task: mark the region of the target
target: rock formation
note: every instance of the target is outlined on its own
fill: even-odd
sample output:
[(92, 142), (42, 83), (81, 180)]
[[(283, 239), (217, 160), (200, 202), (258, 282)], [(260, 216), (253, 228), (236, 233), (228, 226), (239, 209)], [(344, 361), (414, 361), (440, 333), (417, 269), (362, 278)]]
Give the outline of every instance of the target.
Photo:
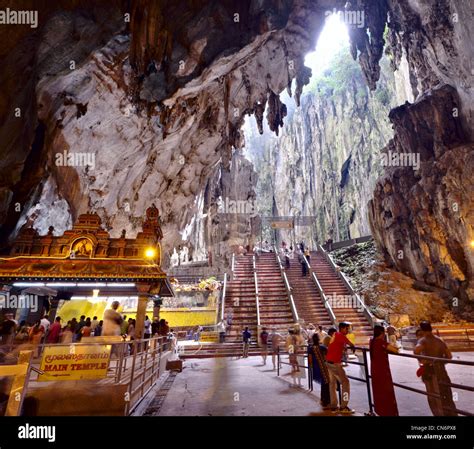
[[(394, 265), (414, 277), (447, 288), (463, 298), (472, 293), (472, 251), (465, 247), (473, 238), (470, 174), (473, 130), (472, 57), (472, 19), (469, 0), (356, 0), (352, 2), (323, 0), (205, 0), (201, 2), (152, 0), (98, 2), (90, 0), (42, 2), (38, 28), (17, 25), (0, 27), (0, 78), (4, 94), (0, 103), (0, 219), (2, 245), (27, 221), (43, 234), (51, 224), (60, 234), (80, 213), (90, 210), (99, 213), (104, 224), (117, 235), (124, 228), (132, 238), (147, 206), (154, 202), (160, 209), (164, 228), (164, 247), (170, 249), (182, 240), (182, 233), (204, 200), (197, 201), (218, 166), (230, 171), (232, 156), (243, 144), (242, 124), (246, 115), (254, 114), (261, 132), (264, 118), (276, 134), (291, 114), (291, 106), (282, 102), (281, 92), (294, 86), (296, 104), (311, 75), (303, 63), (304, 55), (311, 50), (330, 10), (346, 6), (364, 13), (363, 27), (350, 29), (352, 55), (358, 59), (371, 89), (380, 77), (379, 63), (384, 45), (384, 30), (388, 24), (387, 40), (394, 67), (399, 67), (417, 103), (395, 110), (391, 117), (396, 129), (394, 140), (388, 147), (394, 151), (421, 152), (423, 158), (420, 174), (389, 169), (377, 186), (371, 209), (373, 231), (380, 248)], [(405, 223), (393, 222), (394, 210), (403, 206), (408, 199), (410, 211), (394, 214)], [(448, 216), (444, 205), (460, 204), (459, 216)], [(441, 102), (443, 98), (457, 107), (457, 117)], [(23, 0), (20, 8), (35, 9), (34, 0)], [(7, 6), (18, 8), (18, 3), (7, 1)], [(398, 259), (398, 250), (403, 249), (404, 259)], [(440, 126), (448, 126), (449, 132), (441, 132)], [(427, 112), (436, 119), (427, 122)], [(431, 140), (425, 136), (435, 130)], [(362, 162), (351, 158), (350, 164)]]
[[(312, 81), (303, 93), (300, 108), (295, 108), (292, 100), (288, 100), (289, 112), (279, 137), (274, 136), (268, 129), (260, 136), (253, 118), (249, 118), (246, 128), (246, 153), (254, 164), (258, 177), (257, 194), (259, 210), (262, 215), (294, 216), (306, 221), (311, 226), (297, 226), (295, 236), (297, 241), (304, 240), (310, 245), (324, 242), (331, 237), (336, 241), (370, 234), (367, 212), (367, 203), (372, 197), (375, 182), (382, 172), (380, 150), (393, 135), (387, 115), (396, 102), (394, 74), (385, 58), (382, 62), (383, 69), (376, 92), (371, 93), (357, 63), (350, 59), (349, 49), (343, 49), (334, 59), (324, 74)], [(282, 233), (282, 238), (292, 240), (294, 236), (287, 236)]]
[[(61, 1), (42, 12), (38, 29), (7, 37), (2, 57), (4, 83), (18, 83), (19, 98), (12, 94), (2, 105), (1, 150), (0, 222), (4, 241), (35, 213), (35, 226), (41, 233), (45, 215), (63, 217), (53, 223), (58, 233), (78, 214), (87, 210), (95, 210), (113, 233), (125, 228), (132, 237), (145, 208), (154, 201), (162, 212), (166, 246), (181, 241), (180, 233), (196, 213), (196, 199), (218, 163), (229, 166), (233, 149), (242, 145), (240, 127), (246, 114), (255, 113), (261, 123), (264, 106), (269, 102), (267, 119), (275, 132), (281, 126), (285, 108), (277, 96), (295, 79), (297, 97), (311, 74), (303, 65), (304, 54), (310, 50), (331, 2), (293, 1), (206, 1), (193, 7), (186, 1), (173, 2), (137, 0), (128, 7), (120, 2), (101, 9), (84, 0), (73, 2), (64, 12)], [(66, 166), (56, 163), (58, 154), (94, 154), (93, 164)], [(51, 208), (37, 206), (47, 184), (49, 193)], [(14, 116), (16, 105), (22, 109), (21, 119)]]

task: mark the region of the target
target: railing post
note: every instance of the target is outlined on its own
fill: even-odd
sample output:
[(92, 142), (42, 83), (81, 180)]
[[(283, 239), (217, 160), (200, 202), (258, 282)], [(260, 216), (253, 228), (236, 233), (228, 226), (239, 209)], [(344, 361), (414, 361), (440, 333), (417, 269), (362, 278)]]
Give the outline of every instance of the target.
[(133, 383), (135, 370), (136, 362), (137, 349), (136, 344), (136, 340), (134, 340), (132, 344), (133, 350), (133, 354), (132, 365), (131, 369), (129, 385), (128, 394), (128, 399), (126, 409), (126, 415), (128, 415), (131, 405), (133, 389)]
[(225, 315), (225, 301), (227, 282), (227, 273), (225, 273), (224, 276), (223, 286), (221, 300), (221, 320), (223, 320)]
[(277, 375), (279, 378), (280, 374), (280, 348), (278, 345), (277, 350)]
[(368, 367), (367, 350), (363, 349), (362, 348), (363, 353), (364, 369), (365, 374), (367, 391), (369, 407), (369, 415), (373, 415), (374, 414), (373, 409), (372, 394), (371, 396), (370, 377)]
[[(258, 280), (256, 266), (255, 260), (255, 256), (253, 256), (253, 264), (254, 278), (255, 286), (256, 302), (257, 322), (257, 329), (260, 329), (260, 325), (261, 325), (260, 321), (259, 300)], [(257, 342), (259, 342), (259, 339), (257, 334)]]
[(288, 280), (286, 273), (284, 269), (276, 247), (274, 245), (274, 251), (276, 256), (277, 262), (279, 266), (280, 272), (287, 294), (294, 321), (297, 322), (299, 321), (299, 316), (297, 312), (296, 306), (294, 302), (294, 299), (291, 293), (291, 287)]

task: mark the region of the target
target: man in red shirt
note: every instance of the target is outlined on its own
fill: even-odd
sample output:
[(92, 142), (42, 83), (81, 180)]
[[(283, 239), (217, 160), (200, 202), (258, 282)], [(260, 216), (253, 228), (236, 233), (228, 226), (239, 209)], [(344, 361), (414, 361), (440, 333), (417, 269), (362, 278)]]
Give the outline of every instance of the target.
[[(330, 380), (330, 407), (333, 412), (337, 412), (338, 411), (344, 414), (351, 414), (355, 412), (348, 407), (348, 405), (350, 394), (350, 383), (342, 365), (342, 358), (345, 346), (350, 346), (353, 351), (355, 348), (351, 341), (345, 336), (349, 333), (350, 324), (342, 321), (339, 325), (339, 332), (335, 332), (332, 336), (329, 344), (326, 359), (326, 363), (328, 368)], [(341, 382), (342, 394), (339, 410), (337, 407), (337, 381)]]

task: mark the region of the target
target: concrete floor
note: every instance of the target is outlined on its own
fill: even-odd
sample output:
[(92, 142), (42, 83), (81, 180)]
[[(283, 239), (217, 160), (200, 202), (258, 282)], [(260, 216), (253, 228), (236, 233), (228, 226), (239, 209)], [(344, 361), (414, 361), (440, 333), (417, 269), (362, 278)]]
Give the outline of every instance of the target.
[[(313, 393), (307, 391), (307, 379), (302, 380), (303, 389), (293, 388), (288, 366), (284, 364), (280, 378), (272, 369), (271, 358), (264, 367), (260, 357), (251, 357), (246, 359), (226, 358), (204, 359), (190, 359), (185, 361), (183, 372), (177, 376), (161, 407), (159, 416), (285, 416), (332, 415), (323, 411), (319, 404), (319, 385), (315, 383)], [(424, 384), (415, 374), (417, 367), (416, 360), (390, 356), (393, 381), (424, 390)], [(426, 397), (421, 395), (395, 388), (400, 415), (411, 416), (431, 416)], [(355, 409), (358, 415), (362, 415), (368, 411), (367, 393), (365, 384), (351, 379), (351, 397), (350, 406)], [(447, 368), (452, 382), (474, 386), (474, 370), (470, 367), (452, 365)], [(455, 390), (458, 408), (471, 411), (474, 403), (474, 393)], [(474, 361), (474, 353), (454, 353), (455, 358)], [(359, 376), (359, 367), (351, 364), (346, 370), (349, 375)]]

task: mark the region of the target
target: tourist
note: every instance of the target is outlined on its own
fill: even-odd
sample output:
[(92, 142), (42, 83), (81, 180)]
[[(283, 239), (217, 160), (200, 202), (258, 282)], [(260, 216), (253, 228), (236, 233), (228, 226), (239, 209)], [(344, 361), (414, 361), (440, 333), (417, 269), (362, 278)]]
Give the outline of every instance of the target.
[[(159, 335), (162, 336), (167, 337), (170, 331), (170, 329), (168, 324), (165, 319), (161, 319), (159, 323)], [(198, 331), (199, 333), (199, 330)]]
[(96, 337), (101, 336), (103, 327), (103, 322), (104, 321), (100, 320), (94, 330), (93, 335)]
[(130, 350), (130, 354), (131, 356), (134, 352), (134, 346), (133, 342), (135, 339), (135, 320), (129, 317), (128, 321), (127, 334), (131, 343), (129, 345)]
[(233, 308), (229, 308), (227, 312), (227, 323), (228, 327), (232, 326), (233, 318)]
[(199, 342), (201, 333), (202, 331), (202, 326), (197, 326), (194, 333), (194, 340), (197, 342)]
[[(451, 382), (446, 370), (445, 364), (441, 362), (423, 359), (418, 360), (422, 366), (422, 379), (425, 384), (427, 393), (440, 396), (440, 398), (428, 396), (428, 400), (430, 408), (434, 416), (457, 416), (456, 408), (453, 400), (451, 386), (445, 384), (451, 384)], [(432, 327), (429, 321), (422, 321), (420, 324), (422, 335), (414, 349), (414, 354), (447, 359), (453, 358), (451, 352), (444, 341), (432, 333)]]
[(24, 320), (22, 320), (19, 325), (19, 329), (14, 339), (15, 343), (21, 344), (27, 342), (29, 337), (29, 333), (30, 327), (28, 323)]
[(339, 412), (345, 414), (351, 414), (355, 412), (348, 407), (350, 396), (350, 385), (349, 380), (342, 365), (342, 358), (345, 346), (349, 345), (354, 352), (355, 350), (354, 345), (346, 338), (349, 331), (349, 323), (341, 322), (339, 325), (339, 332), (334, 332), (330, 340), (326, 357), (326, 362), (330, 376), (330, 396), (331, 402), (330, 407), (334, 412), (338, 411), (337, 406), (337, 399), (336, 384), (338, 380), (341, 385), (342, 393), (341, 402), (339, 406)]
[(73, 334), (74, 333), (72, 329), (72, 320), (67, 322), (67, 325), (63, 328), (60, 337), (61, 344), (62, 343), (68, 344), (73, 342)]
[(324, 344), (325, 339), (328, 335), (328, 333), (324, 331), (323, 327), (320, 325), (319, 324), (317, 333), (318, 335), (319, 340), (324, 346), (325, 342)]
[(178, 340), (174, 332), (174, 329), (171, 329), (169, 334), (168, 337), (168, 338), (170, 342), (170, 349), (174, 358), (176, 358), (178, 353)]
[(145, 317), (144, 326), (144, 339), (148, 339), (151, 337), (152, 329), (151, 330), (152, 323), (148, 316)]
[(387, 327), (386, 331), (388, 336), (388, 342), (393, 346), (398, 348), (398, 344), (397, 337), (398, 332), (396, 328), (392, 325), (391, 324)]
[(54, 322), (50, 327), (50, 329), (47, 338), (47, 343), (53, 344), (58, 343), (59, 343), (60, 339), (61, 327), (61, 319), (58, 315), (58, 317), (56, 317)]
[(226, 322), (223, 320), (222, 320), (218, 323), (217, 328), (217, 330), (219, 334), (219, 343), (223, 343), (225, 342), (226, 330)]
[(313, 336), (316, 332), (316, 327), (311, 323), (310, 322), (306, 329), (308, 341), (310, 343), (312, 342), (312, 338)]
[(291, 367), (291, 374), (293, 382), (293, 386), (297, 384), (301, 388), (301, 379), (305, 377), (305, 373), (303, 369), (299, 369), (304, 366), (304, 358), (301, 354), (303, 353), (303, 348), (304, 340), (298, 328), (296, 329), (289, 329), (289, 335), (287, 341), (287, 350), (289, 354), (289, 360)]
[(40, 355), (41, 350), (39, 346), (45, 333), (45, 330), (40, 320), (35, 323), (35, 325), (30, 329), (29, 340), (30, 344), (38, 348), (37, 356), (39, 357)]
[(111, 305), (111, 309), (107, 309), (104, 313), (104, 322), (102, 330), (102, 336), (117, 336), (121, 335), (121, 324), (123, 323), (123, 319), (121, 315), (117, 310), (120, 304), (118, 301), (114, 301)]
[(261, 353), (262, 358), (263, 362), (263, 365), (266, 365), (267, 358), (268, 352), (268, 339), (269, 335), (266, 329), (266, 327), (262, 327), (262, 332), (260, 333)]
[[(94, 332), (96, 328), (99, 323), (99, 321), (97, 317), (98, 316), (94, 316), (91, 322), (91, 326), (92, 332)], [(95, 333), (94, 334), (95, 336)]]
[(322, 343), (324, 346), (328, 347), (332, 337), (337, 331), (337, 329), (333, 327), (331, 327), (328, 331), (328, 332), (324, 337), (322, 341)]
[(310, 266), (311, 260), (310, 251), (307, 247), (304, 252), (304, 256), (306, 259), (309, 266)]
[(92, 332), (92, 323), (90, 317), (88, 317), (85, 322), (84, 326), (81, 329), (81, 340), (82, 338), (83, 337), (90, 337)]
[[(70, 326), (71, 331), (73, 334), (74, 335), (78, 324), (77, 320), (75, 317), (71, 319)], [(73, 338), (74, 340), (74, 337)]]
[(285, 269), (288, 270), (290, 269), (290, 253), (287, 247), (285, 246), (286, 247), (282, 247), (281, 251), (284, 259), (285, 265)]
[(330, 408), (330, 390), (329, 388), (330, 378), (328, 369), (326, 365), (326, 359), (327, 347), (321, 344), (317, 333), (312, 335), (311, 343), (308, 347), (308, 359), (309, 365), (312, 370), (313, 379), (321, 385), (320, 396), (320, 403), (324, 410)]
[(243, 349), (243, 353), (242, 358), (247, 358), (248, 356), (249, 346), (250, 344), (251, 334), (248, 327), (245, 327), (244, 331), (242, 333)]
[(85, 315), (82, 315), (80, 318), (79, 322), (78, 322), (75, 330), (74, 339), (75, 342), (79, 342), (81, 338), (82, 334), (82, 328), (85, 324)]
[(305, 322), (303, 319), (300, 319), (298, 324), (295, 325), (295, 332), (298, 334), (302, 336), (303, 341), (308, 342), (309, 340), (309, 335), (307, 329), (306, 331)]
[(193, 340), (193, 329), (191, 328), (186, 331), (186, 340)]
[(305, 257), (303, 252), (302, 251), (298, 253), (298, 260), (302, 267), (302, 277), (307, 276), (308, 272), (307, 265), (305, 261)]
[[(346, 336), (348, 340), (353, 344), (351, 345), (355, 345), (355, 341), (356, 339), (353, 325), (351, 323), (350, 326), (348, 334)], [(343, 357), (343, 366), (347, 366), (348, 364), (348, 358), (349, 358), (348, 354), (348, 350), (347, 345), (344, 350)]]
[(271, 333), (269, 337), (270, 339), (271, 344), (272, 358), (273, 370), (276, 370), (276, 362), (278, 355), (280, 343), (282, 339), (282, 335), (277, 332), (275, 328), (273, 328)]
[(371, 365), (371, 377), (375, 412), (380, 416), (398, 416), (398, 410), (390, 368), (388, 354), (389, 352), (398, 353), (398, 348), (392, 345), (386, 341), (385, 328), (381, 325), (374, 325), (374, 331), (373, 338), (371, 338), (369, 346), (370, 350)]
[(120, 327), (120, 334), (123, 335), (127, 335), (128, 333), (129, 320), (128, 320), (126, 315), (124, 315), (123, 318), (123, 320)]
[(4, 316), (4, 320), (0, 325), (1, 345), (11, 345), (13, 342), (17, 325), (15, 320), (13, 319), (14, 315), (11, 313), (6, 313)]
[(51, 323), (49, 320), (47, 315), (44, 315), (40, 322), (44, 329), (44, 333), (47, 334), (49, 331), (51, 324)]
[(152, 336), (154, 337), (158, 335), (159, 333), (159, 325), (160, 327), (159, 319), (158, 317), (154, 317), (153, 320), (151, 327)]

